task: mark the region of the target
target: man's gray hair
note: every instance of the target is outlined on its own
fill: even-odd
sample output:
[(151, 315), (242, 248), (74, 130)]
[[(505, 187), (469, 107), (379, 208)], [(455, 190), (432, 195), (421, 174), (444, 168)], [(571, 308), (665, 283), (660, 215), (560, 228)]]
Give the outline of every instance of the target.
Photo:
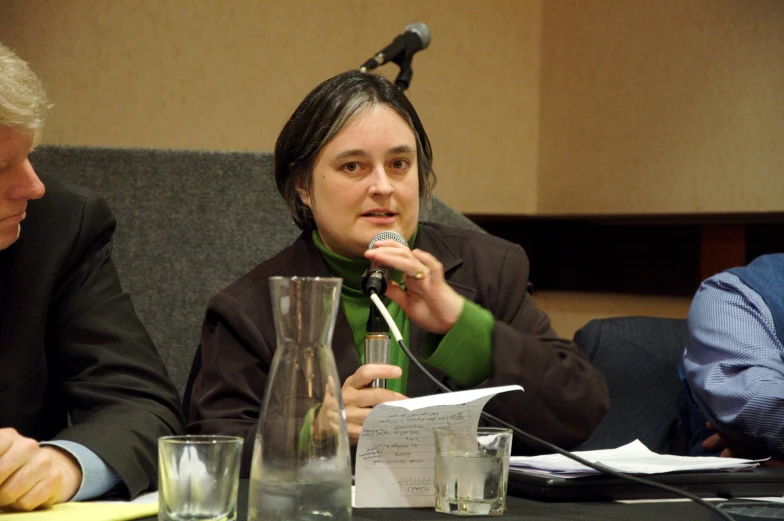
[(47, 98), (43, 84), (26, 62), (17, 56), (12, 50), (0, 43), (0, 126), (6, 126), (16, 129), (25, 134), (35, 134), (37, 143), (44, 126), (46, 115), (51, 106)]

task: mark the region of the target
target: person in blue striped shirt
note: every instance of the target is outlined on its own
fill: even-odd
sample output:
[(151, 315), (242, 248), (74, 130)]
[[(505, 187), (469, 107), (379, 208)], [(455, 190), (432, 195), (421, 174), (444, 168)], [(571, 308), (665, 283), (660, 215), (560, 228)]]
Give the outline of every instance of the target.
[(691, 396), (707, 421), (700, 445), (702, 449), (728, 457), (772, 457), (769, 466), (784, 466), (784, 253), (760, 256), (744, 267), (730, 269), (705, 280), (696, 293), (688, 315), (688, 342), (683, 361), (683, 370)]

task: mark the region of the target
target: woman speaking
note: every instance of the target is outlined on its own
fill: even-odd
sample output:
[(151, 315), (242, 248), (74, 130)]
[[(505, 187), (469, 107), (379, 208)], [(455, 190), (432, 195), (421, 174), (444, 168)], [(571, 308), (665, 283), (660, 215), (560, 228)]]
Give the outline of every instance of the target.
[[(419, 117), (407, 98), (388, 79), (352, 70), (325, 81), (306, 96), (280, 133), (275, 150), (276, 184), (302, 234), (289, 247), (259, 265), (210, 300), (201, 334), (201, 369), (193, 384), (188, 427), (192, 433), (242, 435), (246, 440), (242, 475), (247, 476), (260, 408), (276, 343), (268, 279), (272, 276), (342, 277), (344, 285), (332, 345), (340, 378), (350, 442), (356, 444), (365, 419), (375, 404), (438, 392), (434, 384), (415, 368), (392, 340), (390, 364), (364, 364), (364, 338), (370, 302), (361, 289), (362, 275), (373, 262), (394, 270), (384, 300), (412, 353), (452, 389), (520, 384), (526, 392), (501, 393), (485, 406), (490, 413), (550, 442), (570, 449), (586, 439), (608, 408), (608, 396), (602, 377), (572, 343), (557, 337), (546, 314), (537, 307), (530, 293), (528, 258), (520, 246), (483, 233), (420, 222), (420, 208), (426, 208), (435, 182), (430, 144)], [(408, 242), (407, 246), (393, 240), (371, 241), (382, 231), (394, 231)], [(386, 379), (386, 389), (369, 386), (375, 379)], [(539, 447), (521, 447), (523, 452), (536, 452)]]

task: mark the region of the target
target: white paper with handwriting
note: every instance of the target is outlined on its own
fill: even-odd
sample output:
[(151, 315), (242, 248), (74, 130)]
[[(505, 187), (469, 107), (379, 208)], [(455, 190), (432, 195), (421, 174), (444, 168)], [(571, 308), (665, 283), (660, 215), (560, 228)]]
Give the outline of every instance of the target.
[(432, 431), (435, 427), (450, 426), (467, 426), (476, 429), (481, 411), (489, 399), (499, 393), (523, 389), (519, 384), (483, 389), (440, 394), (381, 404), (374, 408), (364, 422), (357, 448), (355, 479), (355, 497), (354, 506), (358, 508), (401, 507), (434, 507), (434, 492), (435, 443)]

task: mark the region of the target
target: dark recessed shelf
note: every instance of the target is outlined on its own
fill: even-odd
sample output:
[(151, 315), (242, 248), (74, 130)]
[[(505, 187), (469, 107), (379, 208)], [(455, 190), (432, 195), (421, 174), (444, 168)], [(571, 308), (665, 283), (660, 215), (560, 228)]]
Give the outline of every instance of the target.
[(752, 214), (716, 214), (607, 216), (518, 216), (468, 215), (471, 219), (490, 233), (522, 245), (531, 259), (531, 279), (537, 289), (684, 296), (692, 295), (702, 280), (714, 273), (733, 266), (744, 264), (762, 254), (784, 252), (784, 212)]

